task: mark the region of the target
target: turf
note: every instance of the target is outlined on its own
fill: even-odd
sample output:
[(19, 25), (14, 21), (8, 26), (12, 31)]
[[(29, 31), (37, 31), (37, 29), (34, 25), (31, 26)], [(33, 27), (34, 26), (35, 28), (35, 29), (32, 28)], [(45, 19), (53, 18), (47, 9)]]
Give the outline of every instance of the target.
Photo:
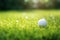
[[(28, 11), (12, 11), (0, 12), (0, 40), (60, 40), (60, 10), (32, 10)], [(45, 18), (46, 19), (48, 23), (46, 27), (42, 27), (38, 25), (38, 20), (42, 18)]]

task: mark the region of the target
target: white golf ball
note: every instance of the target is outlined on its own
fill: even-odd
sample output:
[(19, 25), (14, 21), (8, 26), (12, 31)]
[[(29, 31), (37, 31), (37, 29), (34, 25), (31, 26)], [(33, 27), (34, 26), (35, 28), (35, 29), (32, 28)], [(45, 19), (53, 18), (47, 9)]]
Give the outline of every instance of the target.
[(44, 19), (40, 19), (38, 22), (38, 25), (41, 26), (46, 26), (47, 24), (47, 22), (45, 18), (42, 18)]

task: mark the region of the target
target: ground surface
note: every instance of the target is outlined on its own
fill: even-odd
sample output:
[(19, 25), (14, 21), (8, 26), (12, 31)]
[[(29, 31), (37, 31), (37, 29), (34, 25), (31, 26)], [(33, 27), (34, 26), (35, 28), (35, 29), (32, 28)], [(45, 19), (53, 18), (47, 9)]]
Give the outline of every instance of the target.
[[(0, 12), (0, 40), (60, 40), (60, 10), (31, 10), (29, 11), (5, 11), (7, 12), (3, 11), (5, 12)], [(42, 18), (45, 18), (46, 19), (48, 23), (46, 27), (42, 27), (38, 26), (38, 20)]]

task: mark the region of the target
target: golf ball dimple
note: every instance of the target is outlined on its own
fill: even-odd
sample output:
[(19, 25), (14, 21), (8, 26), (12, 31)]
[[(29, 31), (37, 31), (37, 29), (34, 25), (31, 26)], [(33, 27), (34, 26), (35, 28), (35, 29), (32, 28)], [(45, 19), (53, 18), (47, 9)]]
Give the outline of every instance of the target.
[(42, 18), (44, 19), (40, 19), (38, 22), (38, 25), (41, 26), (46, 26), (47, 24), (47, 23), (46, 19)]

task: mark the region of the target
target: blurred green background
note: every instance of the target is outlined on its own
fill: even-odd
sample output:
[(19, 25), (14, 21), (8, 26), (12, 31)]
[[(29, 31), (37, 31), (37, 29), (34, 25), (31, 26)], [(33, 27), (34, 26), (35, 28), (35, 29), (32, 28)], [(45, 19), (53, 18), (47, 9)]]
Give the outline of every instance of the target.
[(50, 8), (55, 9), (59, 9), (60, 7), (60, 0), (0, 0), (0, 10), (16, 10), (29, 9), (35, 8), (40, 9), (52, 9)]
[[(0, 0), (0, 40), (60, 40), (60, 4), (60, 0)], [(46, 27), (45, 28), (38, 25), (38, 21), (42, 18), (45, 18), (48, 23)], [(59, 10), (57, 10), (58, 8)]]

